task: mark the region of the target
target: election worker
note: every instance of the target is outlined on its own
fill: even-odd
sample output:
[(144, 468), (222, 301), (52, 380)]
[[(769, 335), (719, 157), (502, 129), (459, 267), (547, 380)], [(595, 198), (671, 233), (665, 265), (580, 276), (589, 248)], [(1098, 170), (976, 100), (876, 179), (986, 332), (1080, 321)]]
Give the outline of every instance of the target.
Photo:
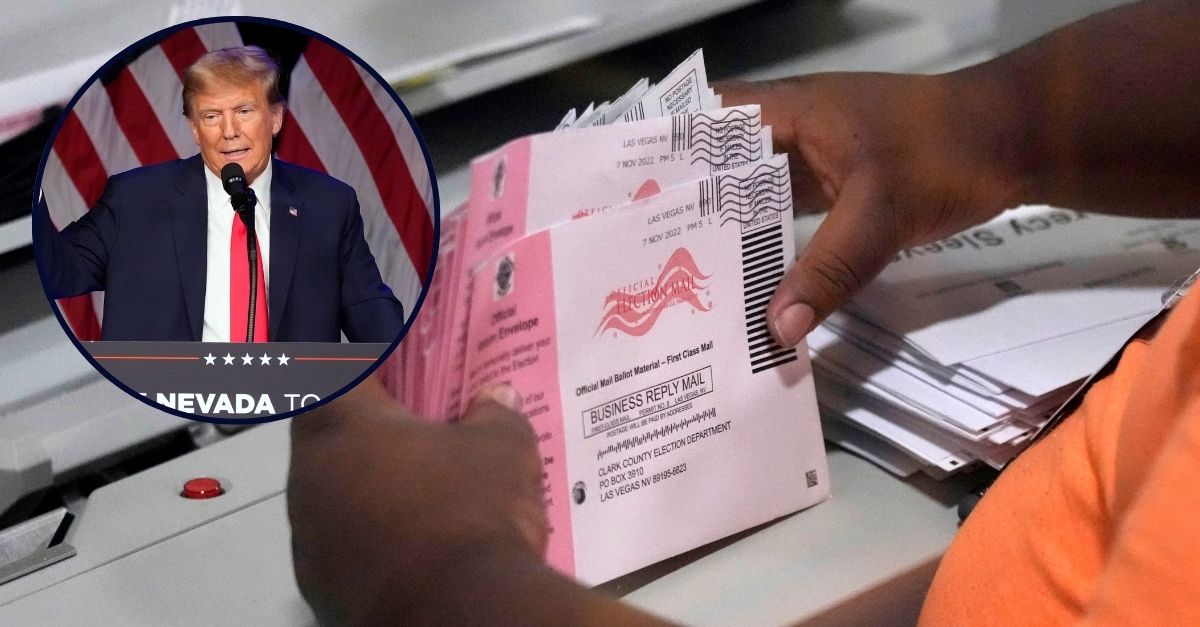
[[(35, 213), (39, 267), (49, 296), (59, 298), (105, 291), (101, 340), (118, 340), (339, 342), (343, 333), (352, 342), (393, 342), (403, 326), (403, 308), (383, 280), (366, 242), (355, 190), (333, 178), (272, 157), (273, 138), (282, 126), (285, 104), (279, 87), (279, 66), (262, 48), (249, 46), (209, 51), (185, 71), (183, 82), (184, 113), (200, 153), (192, 157), (139, 168), (111, 177), (97, 205), (58, 234), (43, 202)], [(247, 250), (251, 233), (256, 247), (253, 265)], [(251, 284), (257, 297), (251, 304)], [(248, 322), (253, 307), (253, 331)]]
[[(1159, 0), (1125, 6), (1076, 23), (988, 63), (943, 75), (827, 74), (721, 88), (726, 104), (761, 103), (779, 149), (789, 152), (799, 204), (830, 208), (822, 227), (775, 293), (769, 309), (778, 342), (792, 345), (880, 271), (899, 249), (947, 236), (1020, 203), (1045, 203), (1083, 210), (1144, 216), (1200, 217), (1200, 2)], [(1200, 492), (1194, 484), (1200, 469), (1200, 287), (1173, 308), (1139, 333), (1060, 426), (1021, 455), (1000, 476), (963, 525), (941, 562), (925, 601), (920, 622), (930, 625), (1033, 624), (1200, 625)], [(330, 624), (486, 623), (493, 624), (638, 624), (655, 619), (556, 575), (540, 561), (547, 525), (540, 514), (534, 438), (515, 412), (513, 390), (495, 388), (471, 407), (461, 425), (417, 424), (372, 384), (294, 422), (289, 499), (297, 583), (321, 620)]]

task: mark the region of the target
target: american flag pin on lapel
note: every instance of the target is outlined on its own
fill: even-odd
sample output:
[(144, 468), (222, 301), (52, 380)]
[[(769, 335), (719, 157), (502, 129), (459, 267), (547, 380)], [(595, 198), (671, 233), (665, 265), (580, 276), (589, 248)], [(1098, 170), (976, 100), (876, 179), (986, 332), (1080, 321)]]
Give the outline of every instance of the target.
[(291, 216), (296, 217), (298, 216), (298, 211), (297, 209), (293, 207), (289, 207), (288, 211)]

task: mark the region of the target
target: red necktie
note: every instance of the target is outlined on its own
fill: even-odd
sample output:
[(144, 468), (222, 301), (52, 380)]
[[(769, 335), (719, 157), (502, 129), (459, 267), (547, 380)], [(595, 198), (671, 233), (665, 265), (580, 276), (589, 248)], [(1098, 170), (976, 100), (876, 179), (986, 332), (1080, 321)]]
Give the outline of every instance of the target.
[[(230, 342), (247, 342), (246, 336), (249, 294), (250, 291), (249, 266), (247, 254), (247, 229), (239, 217), (235, 214), (231, 236), (230, 281)], [(264, 278), (261, 248), (257, 248), (256, 263), (257, 285), (253, 342), (267, 342), (268, 315), (267, 298), (267, 288)]]

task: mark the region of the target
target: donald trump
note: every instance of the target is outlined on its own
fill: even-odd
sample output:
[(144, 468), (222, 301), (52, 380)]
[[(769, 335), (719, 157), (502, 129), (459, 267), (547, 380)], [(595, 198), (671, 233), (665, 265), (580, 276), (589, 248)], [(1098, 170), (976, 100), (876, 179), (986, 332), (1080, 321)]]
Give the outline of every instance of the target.
[[(338, 342), (342, 335), (354, 342), (393, 342), (403, 326), (403, 307), (384, 283), (364, 236), (357, 195), (351, 187), (327, 175), (284, 162), (273, 156), (273, 139), (282, 127), (285, 103), (280, 90), (280, 68), (262, 48), (247, 46), (210, 51), (185, 70), (183, 81), (184, 114), (200, 153), (194, 156), (131, 170), (111, 177), (97, 205), (58, 233), (43, 202), (35, 212), (38, 258), (47, 292), (54, 299), (105, 290), (102, 339), (223, 342), (264, 341)], [(253, 214), (251, 229), (240, 219), (220, 172), (232, 163), (241, 166)], [(252, 264), (246, 249), (252, 238), (257, 251)], [(254, 310), (253, 329), (247, 324), (249, 310)], [(250, 285), (256, 286), (252, 307)]]

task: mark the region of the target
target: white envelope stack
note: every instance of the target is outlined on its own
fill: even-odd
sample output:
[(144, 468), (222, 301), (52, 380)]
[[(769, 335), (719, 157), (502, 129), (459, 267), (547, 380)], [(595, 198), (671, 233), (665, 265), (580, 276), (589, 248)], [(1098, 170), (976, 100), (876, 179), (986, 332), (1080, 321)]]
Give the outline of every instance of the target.
[[(898, 475), (922, 471), (939, 478), (982, 463), (999, 469), (1025, 448), (1047, 419), (1085, 379), (1103, 366), (1144, 323), (1160, 311), (1163, 291), (1200, 266), (1200, 221), (1116, 218), (1040, 206), (1025, 206), (1005, 212), (995, 220), (938, 242), (902, 251), (872, 284), (808, 336), (827, 438), (870, 458)], [(797, 220), (798, 251), (819, 225), (819, 216)]]

